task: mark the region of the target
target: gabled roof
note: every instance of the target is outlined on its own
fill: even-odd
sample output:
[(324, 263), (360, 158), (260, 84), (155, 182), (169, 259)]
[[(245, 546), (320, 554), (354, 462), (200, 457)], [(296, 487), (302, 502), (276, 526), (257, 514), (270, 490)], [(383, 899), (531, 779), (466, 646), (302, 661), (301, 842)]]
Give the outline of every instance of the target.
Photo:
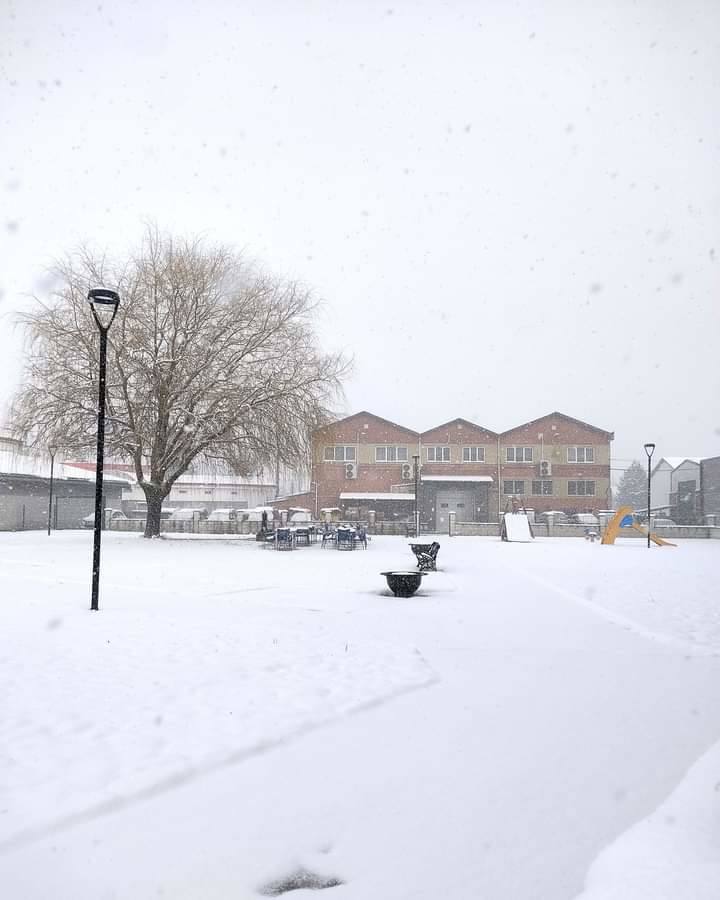
[(600, 433), (606, 436), (610, 440), (614, 440), (614, 433), (600, 428), (578, 419), (569, 416), (558, 411), (554, 411), (536, 419), (513, 427), (501, 433), (501, 437), (505, 435), (523, 428), (535, 425), (553, 417), (559, 418), (566, 421)]
[(486, 427), (459, 417), (425, 430), (421, 435), (422, 436), (438, 430), (459, 424), (492, 434), (493, 436), (497, 436), (496, 432)]
[(334, 428), (355, 419), (361, 418), (370, 419), (383, 424), (391, 426), (396, 429), (402, 430), (415, 437), (419, 437), (419, 433), (404, 426), (386, 419), (368, 411), (360, 411), (345, 417), (331, 422), (326, 425), (316, 429), (315, 433), (322, 432), (329, 428)]
[(674, 470), (685, 462), (690, 462), (699, 465), (703, 458), (699, 457), (663, 457), (660, 462), (666, 461), (671, 467)]

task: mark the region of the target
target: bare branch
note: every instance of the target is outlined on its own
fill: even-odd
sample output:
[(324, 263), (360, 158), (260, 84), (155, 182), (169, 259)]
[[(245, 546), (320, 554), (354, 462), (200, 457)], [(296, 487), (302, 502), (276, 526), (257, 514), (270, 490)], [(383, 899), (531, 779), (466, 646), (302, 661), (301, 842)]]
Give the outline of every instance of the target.
[(312, 324), (317, 305), (308, 291), (295, 283), (285, 283), (255, 271), (227, 247), (209, 247), (199, 240), (176, 239), (149, 226), (137, 251), (116, 262), (85, 247), (55, 264), (58, 289), (21, 317), (28, 339), (25, 381), (12, 406), (15, 429), (36, 444), (83, 452), (95, 446), (98, 336), (86, 300), (88, 287), (102, 284), (119, 290), (122, 304), (108, 340), (107, 419), (106, 447), (116, 457), (131, 461), (159, 519), (159, 505), (176, 479), (199, 457), (223, 460), (236, 471), (249, 471), (279, 458), (286, 464), (302, 465), (307, 459), (310, 431), (328, 419), (340, 395), (350, 364), (340, 355), (322, 353)]

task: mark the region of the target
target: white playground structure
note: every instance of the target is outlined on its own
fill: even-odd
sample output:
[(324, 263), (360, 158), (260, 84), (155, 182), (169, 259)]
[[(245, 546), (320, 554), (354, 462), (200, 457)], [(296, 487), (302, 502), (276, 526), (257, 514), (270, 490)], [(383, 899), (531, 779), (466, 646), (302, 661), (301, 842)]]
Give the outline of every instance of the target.
[(506, 512), (503, 517), (501, 528), (501, 539), (505, 541), (514, 542), (530, 542), (534, 537), (532, 532), (527, 514), (520, 512)]

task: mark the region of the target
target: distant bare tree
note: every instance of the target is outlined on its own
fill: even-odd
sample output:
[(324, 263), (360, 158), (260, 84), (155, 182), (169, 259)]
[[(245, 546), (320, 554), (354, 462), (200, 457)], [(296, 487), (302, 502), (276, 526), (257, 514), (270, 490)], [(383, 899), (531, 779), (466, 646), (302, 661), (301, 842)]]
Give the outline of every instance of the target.
[(13, 424), (33, 444), (89, 452), (95, 443), (98, 366), (98, 334), (86, 299), (88, 287), (107, 286), (119, 290), (122, 303), (108, 338), (107, 419), (106, 448), (115, 457), (131, 461), (147, 500), (146, 538), (159, 534), (161, 506), (176, 479), (197, 459), (221, 459), (242, 475), (280, 459), (290, 465), (307, 458), (310, 431), (327, 420), (349, 366), (344, 358), (320, 351), (313, 325), (314, 302), (307, 289), (256, 272), (227, 247), (209, 247), (201, 241), (178, 240), (149, 228), (137, 252), (117, 264), (83, 248), (55, 266), (59, 289), (21, 317), (29, 338), (25, 380), (13, 404)]

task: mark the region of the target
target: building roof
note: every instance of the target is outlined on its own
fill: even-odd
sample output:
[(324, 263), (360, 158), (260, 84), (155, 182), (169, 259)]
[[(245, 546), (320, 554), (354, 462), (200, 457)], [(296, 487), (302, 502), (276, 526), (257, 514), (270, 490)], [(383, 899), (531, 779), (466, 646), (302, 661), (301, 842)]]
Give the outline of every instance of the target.
[[(51, 459), (49, 454), (36, 453), (25, 447), (19, 447), (15, 449), (0, 449), (0, 473), (7, 475), (15, 475), (30, 476), (49, 479), (51, 468)], [(79, 470), (71, 464), (62, 462), (57, 457), (52, 467), (54, 479), (71, 479), (95, 482), (95, 463), (89, 464), (87, 469)], [(106, 470), (103, 477), (103, 481), (128, 483), (128, 479), (112, 473)]]
[(523, 428), (538, 424), (552, 417), (556, 417), (602, 434), (612, 440), (614, 439), (614, 433), (598, 427), (586, 422), (572, 417), (558, 411), (554, 411), (534, 420), (517, 425), (501, 433), (500, 437)]
[(357, 418), (365, 417), (406, 432), (417, 438), (419, 433), (403, 425), (391, 421), (368, 411), (364, 410), (326, 424), (315, 430), (316, 434), (330, 428), (332, 428)]
[(319, 431), (324, 431), (328, 428), (334, 428), (353, 419), (361, 419), (359, 418), (373, 419), (377, 422), (382, 422), (383, 425), (390, 425), (394, 428), (398, 428), (402, 431), (405, 431), (415, 437), (420, 437), (420, 433), (404, 425), (400, 425), (396, 422), (392, 422), (389, 420), (363, 409), (356, 413), (354, 413), (350, 416), (346, 416), (342, 419), (337, 419), (333, 422), (329, 422), (325, 425), (320, 426), (315, 433)]
[[(174, 484), (189, 486), (245, 486), (274, 487), (274, 482), (240, 476), (223, 474), (216, 474), (210, 469), (204, 470), (200, 469), (189, 473), (187, 472), (177, 478)], [(107, 478), (110, 473), (126, 483), (135, 483), (137, 479), (133, 465), (121, 463), (106, 463), (104, 467), (104, 477)], [(74, 461), (66, 463), (66, 467), (77, 470), (94, 472), (96, 463), (87, 461)], [(73, 474), (77, 476), (77, 471)]]
[(651, 478), (665, 462), (670, 468), (671, 472), (673, 472), (686, 462), (690, 462), (694, 464), (699, 465), (706, 458), (694, 457), (662, 457), (653, 467), (651, 473)]
[(523, 428), (535, 425), (552, 417), (556, 417), (591, 430), (603, 435), (610, 440), (614, 440), (614, 433), (590, 424), (557, 411), (552, 412), (539, 418), (519, 424), (500, 433), (466, 419), (457, 418), (425, 430), (421, 433), (365, 410), (336, 420), (318, 428), (314, 433), (318, 434), (354, 419), (365, 417), (403, 431), (415, 438), (419, 438), (434, 431), (459, 423), (488, 433), (496, 437), (502, 437)]
[(690, 462), (699, 465), (703, 458), (701, 457), (663, 457), (662, 462), (663, 460), (669, 463), (673, 470), (677, 468), (685, 462)]
[(494, 436), (498, 436), (494, 430), (478, 424), (466, 419), (458, 417), (452, 420), (440, 424), (426, 430), (421, 433), (421, 437), (431, 433), (435, 431), (455, 425), (461, 425), (471, 427), (471, 428), (486, 432)]

